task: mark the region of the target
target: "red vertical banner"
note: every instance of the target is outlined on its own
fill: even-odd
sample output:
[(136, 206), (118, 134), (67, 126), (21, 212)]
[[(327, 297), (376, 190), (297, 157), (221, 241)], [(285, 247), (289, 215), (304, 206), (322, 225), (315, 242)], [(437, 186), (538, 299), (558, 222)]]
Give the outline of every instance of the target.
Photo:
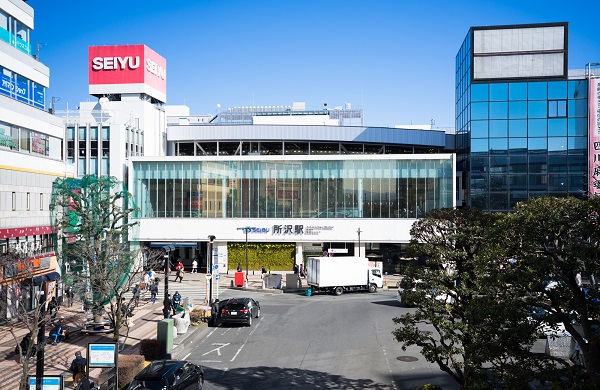
[(589, 94), (588, 98), (589, 102), (589, 141), (588, 154), (589, 160), (588, 164), (589, 168), (589, 193), (590, 197), (600, 194), (600, 78), (589, 78)]

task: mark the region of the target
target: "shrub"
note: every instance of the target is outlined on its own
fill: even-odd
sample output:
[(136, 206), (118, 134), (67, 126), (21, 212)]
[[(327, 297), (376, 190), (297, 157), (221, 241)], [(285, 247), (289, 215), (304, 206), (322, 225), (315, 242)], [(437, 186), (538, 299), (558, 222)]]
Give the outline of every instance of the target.
[(119, 389), (126, 389), (137, 373), (144, 368), (144, 356), (140, 355), (119, 355), (118, 369)]
[(443, 390), (438, 385), (432, 384), (425, 384), (423, 385), (418, 387), (416, 390)]
[(205, 309), (194, 309), (190, 314), (190, 320), (192, 324), (202, 322), (205, 318)]
[(145, 360), (150, 361), (160, 359), (166, 354), (166, 346), (164, 340), (148, 339), (143, 339), (140, 343), (140, 352), (145, 358)]

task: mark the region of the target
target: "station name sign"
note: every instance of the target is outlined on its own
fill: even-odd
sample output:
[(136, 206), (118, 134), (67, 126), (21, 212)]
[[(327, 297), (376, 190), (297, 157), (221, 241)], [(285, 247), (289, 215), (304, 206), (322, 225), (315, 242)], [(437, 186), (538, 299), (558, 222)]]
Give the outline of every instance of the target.
[(281, 224), (276, 224), (269, 227), (253, 227), (249, 229), (248, 234), (267, 234), (283, 236), (286, 235), (294, 236), (307, 235), (315, 236), (319, 235), (322, 231), (329, 231), (333, 230), (334, 226), (321, 226), (303, 225)]

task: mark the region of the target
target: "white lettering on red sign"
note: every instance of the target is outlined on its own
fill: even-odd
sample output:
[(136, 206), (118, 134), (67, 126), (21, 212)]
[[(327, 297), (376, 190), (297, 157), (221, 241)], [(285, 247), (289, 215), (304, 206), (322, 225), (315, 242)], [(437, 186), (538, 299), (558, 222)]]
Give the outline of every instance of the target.
[(151, 73), (159, 77), (164, 80), (165, 78), (166, 80), (166, 69), (158, 64), (150, 58), (146, 58), (146, 69)]
[(130, 69), (136, 69), (140, 66), (139, 56), (132, 57), (131, 55), (126, 57), (97, 57), (93, 58), (92, 63), (92, 68), (95, 70), (123, 70), (127, 68)]

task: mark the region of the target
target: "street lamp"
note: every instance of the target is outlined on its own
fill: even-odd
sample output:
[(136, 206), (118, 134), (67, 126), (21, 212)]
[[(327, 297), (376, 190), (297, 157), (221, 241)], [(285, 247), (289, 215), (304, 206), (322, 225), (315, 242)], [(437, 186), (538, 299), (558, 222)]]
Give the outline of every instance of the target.
[[(44, 374), (44, 370), (45, 348), (41, 347), (45, 344), (45, 326), (46, 320), (45, 316), (46, 302), (46, 276), (42, 275), (42, 280), (39, 295), (38, 304), (41, 305), (39, 312), (39, 318), (41, 318), (38, 331), (38, 346), (36, 358), (36, 390), (42, 390), (42, 386)], [(29, 341), (33, 342), (33, 338)]]
[(360, 226), (357, 231), (358, 235), (358, 257), (360, 257), (361, 249), (361, 245), (360, 236), (361, 232), (364, 232), (360, 230)]
[[(164, 256), (165, 261), (164, 264), (164, 301), (166, 301), (168, 294), (169, 271), (170, 265), (170, 253), (176, 248), (172, 245), (163, 246), (166, 253)], [(168, 318), (170, 309), (166, 310), (163, 309), (164, 318)]]
[(209, 291), (209, 297), (208, 301), (212, 306), (213, 300), (213, 291), (212, 293), (213, 287), (213, 267), (214, 269), (213, 260), (213, 241), (217, 238), (213, 235), (209, 235), (208, 237), (209, 241), (209, 253), (210, 259), (209, 263), (210, 267)]

